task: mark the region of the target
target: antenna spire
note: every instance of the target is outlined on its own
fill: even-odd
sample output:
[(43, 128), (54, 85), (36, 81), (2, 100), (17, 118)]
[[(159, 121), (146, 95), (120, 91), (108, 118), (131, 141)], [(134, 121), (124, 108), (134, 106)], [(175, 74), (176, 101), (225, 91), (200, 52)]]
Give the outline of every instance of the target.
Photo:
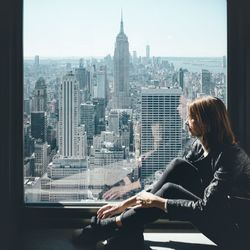
[(120, 33), (124, 33), (123, 22), (123, 12), (121, 8), (121, 18), (120, 29)]

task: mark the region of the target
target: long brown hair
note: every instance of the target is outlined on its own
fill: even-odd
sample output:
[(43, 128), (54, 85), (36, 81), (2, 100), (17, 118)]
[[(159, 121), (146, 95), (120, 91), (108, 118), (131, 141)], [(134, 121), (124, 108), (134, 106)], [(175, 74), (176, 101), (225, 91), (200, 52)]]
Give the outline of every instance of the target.
[(208, 150), (210, 150), (222, 145), (229, 144), (234, 144), (237, 142), (234, 134), (232, 130), (228, 113), (224, 104), (220, 99), (215, 97), (208, 96), (206, 97), (199, 98), (191, 102), (188, 106), (188, 113), (191, 119), (194, 119), (195, 125), (198, 129), (200, 133), (199, 138), (204, 147)]

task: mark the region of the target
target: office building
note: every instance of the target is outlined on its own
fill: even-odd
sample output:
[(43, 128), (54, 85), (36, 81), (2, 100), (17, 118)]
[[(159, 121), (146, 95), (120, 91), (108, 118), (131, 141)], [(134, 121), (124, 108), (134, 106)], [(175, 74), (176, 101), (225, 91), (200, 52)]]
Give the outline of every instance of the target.
[(180, 97), (182, 93), (181, 89), (159, 88), (143, 88), (141, 96), (141, 155), (142, 159), (141, 174), (141, 180), (145, 182), (154, 180), (157, 171), (163, 171), (168, 163), (175, 157), (176, 157), (181, 153), (182, 147), (182, 125), (181, 118), (177, 109), (180, 102)]
[(115, 134), (119, 134), (119, 112), (117, 110), (113, 110), (113, 109), (109, 112), (108, 119), (108, 130), (114, 132)]
[(34, 151), (34, 146), (35, 140), (31, 135), (31, 125), (29, 123), (25, 123), (27, 124), (24, 124), (23, 128), (24, 142), (24, 157), (30, 157)]
[(133, 63), (133, 64), (137, 64), (138, 60), (137, 56), (137, 52), (135, 51), (133, 51), (133, 57), (132, 55)]
[(80, 158), (84, 156), (85, 152), (81, 151), (82, 147), (79, 147), (79, 142), (84, 141), (85, 131), (80, 125), (80, 116), (79, 93), (79, 83), (73, 73), (69, 72), (68, 74), (64, 76), (62, 82), (60, 86), (59, 97), (59, 151), (60, 155), (65, 157)]
[(35, 165), (34, 176), (38, 176), (40, 177), (47, 171), (48, 159), (48, 146), (47, 142), (42, 142), (41, 140), (37, 140), (35, 143), (34, 147), (35, 161)]
[(179, 86), (180, 86), (183, 91), (184, 89), (184, 73), (185, 71), (181, 68), (180, 67), (178, 74), (178, 78)]
[(42, 111), (35, 111), (31, 113), (31, 136), (37, 140), (39, 139), (43, 142), (45, 142), (47, 139), (47, 117), (46, 112)]
[(75, 74), (76, 78), (79, 83), (80, 90), (86, 90), (87, 86), (87, 81), (86, 70), (83, 66), (81, 62), (80, 62), (79, 66), (80, 67), (75, 69)]
[(128, 39), (124, 32), (123, 21), (122, 17), (121, 19), (120, 27), (120, 31), (116, 38), (115, 48), (114, 55), (114, 85), (113, 104), (113, 108), (129, 108), (130, 106), (129, 82), (129, 60), (130, 56), (129, 51), (129, 46)]
[(101, 67), (100, 70), (97, 71), (95, 77), (96, 77), (95, 82), (95, 84), (93, 92), (93, 97), (96, 98), (101, 98), (105, 99), (107, 98), (106, 94), (107, 94), (106, 86), (107, 84), (107, 80), (106, 69), (103, 67)]
[(33, 93), (32, 104), (32, 111), (47, 111), (47, 89), (44, 78), (40, 77), (36, 82), (35, 84), (35, 88)]
[[(97, 166), (103, 166), (103, 167), (107, 165), (111, 167), (113, 163), (122, 162), (124, 158), (124, 150), (121, 148), (116, 149), (114, 148), (102, 148), (99, 150), (95, 150), (94, 155), (94, 165)], [(119, 166), (119, 164), (117, 164), (117, 168), (122, 166), (123, 165)]]
[(105, 99), (101, 98), (93, 98), (92, 100), (95, 108), (95, 134), (99, 134), (102, 132), (100, 131), (105, 131)]
[(67, 177), (71, 177), (71, 179), (74, 179), (74, 175), (77, 174), (84, 172), (88, 167), (88, 162), (86, 158), (67, 158), (59, 156), (58, 156), (54, 158), (54, 160), (48, 166), (47, 173), (48, 177), (52, 179), (61, 179)]
[(34, 58), (34, 64), (35, 68), (38, 68), (40, 63), (39, 57), (37, 54)]
[(148, 44), (146, 47), (146, 58), (149, 59), (150, 57), (150, 46)]
[(84, 124), (87, 134), (88, 142), (89, 140), (92, 142), (94, 134), (95, 134), (95, 107), (92, 102), (88, 101), (87, 103), (84, 103), (80, 105), (80, 124)]
[(211, 72), (207, 71), (209, 70), (203, 69), (202, 68), (201, 81), (201, 91), (203, 95), (211, 95), (212, 89)]

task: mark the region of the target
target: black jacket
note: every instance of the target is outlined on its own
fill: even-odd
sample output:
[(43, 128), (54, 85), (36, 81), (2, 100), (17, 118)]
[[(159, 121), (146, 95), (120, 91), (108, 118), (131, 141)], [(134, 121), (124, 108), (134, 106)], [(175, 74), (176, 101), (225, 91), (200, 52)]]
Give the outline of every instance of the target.
[[(213, 152), (209, 152), (211, 159), (211, 168), (213, 173), (213, 177), (211, 181), (205, 189), (203, 197), (197, 201), (178, 199), (168, 199), (167, 204), (168, 214), (176, 219), (192, 221), (193, 218), (205, 215), (205, 214), (214, 215), (226, 214), (235, 220), (235, 223), (240, 223), (250, 217), (250, 158), (238, 144), (234, 145), (227, 145), (219, 148)], [(200, 143), (195, 143), (192, 150), (185, 158), (194, 164), (203, 154), (203, 150)], [(242, 199), (244, 202), (238, 202), (238, 199)]]

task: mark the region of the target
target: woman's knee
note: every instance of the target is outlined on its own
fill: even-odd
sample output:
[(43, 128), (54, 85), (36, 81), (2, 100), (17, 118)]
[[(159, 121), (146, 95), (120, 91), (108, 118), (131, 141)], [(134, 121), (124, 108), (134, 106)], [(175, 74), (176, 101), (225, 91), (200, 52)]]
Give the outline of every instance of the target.
[(190, 163), (182, 158), (178, 157), (178, 158), (173, 159), (168, 166), (167, 169), (172, 172), (181, 170), (191, 166)]
[(180, 157), (176, 157), (178, 158), (174, 158), (170, 163), (171, 166), (179, 166), (188, 165), (189, 163), (184, 159)]
[(168, 182), (167, 184), (166, 182), (156, 194), (157, 195), (164, 198), (165, 197), (173, 197), (178, 188), (177, 187), (179, 186), (173, 183)]

